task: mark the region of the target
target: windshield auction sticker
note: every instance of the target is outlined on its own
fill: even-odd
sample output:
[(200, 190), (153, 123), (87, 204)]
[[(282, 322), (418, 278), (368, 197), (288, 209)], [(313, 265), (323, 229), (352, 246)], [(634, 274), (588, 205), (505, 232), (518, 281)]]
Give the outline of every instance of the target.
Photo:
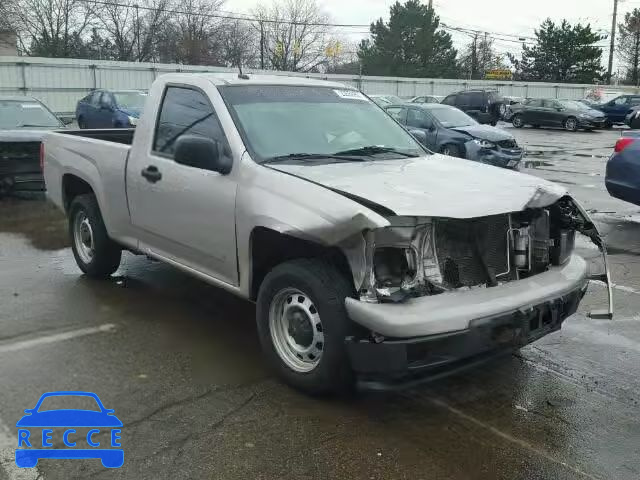
[(367, 97), (364, 96), (361, 92), (354, 90), (332, 90), (341, 98), (355, 100), (357, 100), (368, 101)]
[[(18, 432), (18, 446), (15, 453), (15, 463), (20, 468), (34, 468), (40, 459), (100, 459), (103, 466), (107, 468), (120, 468), (124, 462), (124, 453), (120, 443), (122, 422), (114, 415), (114, 410), (105, 408), (96, 393), (76, 391), (47, 392), (41, 396), (34, 408), (25, 410), (25, 415), (17, 422)], [(83, 408), (66, 408), (79, 405)]]

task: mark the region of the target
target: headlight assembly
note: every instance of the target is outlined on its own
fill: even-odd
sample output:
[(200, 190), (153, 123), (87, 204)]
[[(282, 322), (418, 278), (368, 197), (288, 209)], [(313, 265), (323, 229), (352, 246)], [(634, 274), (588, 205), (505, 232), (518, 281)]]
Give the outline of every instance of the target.
[(128, 116), (128, 120), (130, 125), (132, 126), (136, 126), (138, 121), (138, 118), (130, 116)]
[(473, 142), (482, 148), (488, 149), (492, 149), (496, 148), (496, 144), (491, 142), (487, 140), (479, 139), (474, 139)]
[(410, 296), (418, 296), (430, 293), (436, 285), (442, 283), (442, 277), (435, 254), (433, 227), (431, 219), (423, 217), (394, 217), (394, 225), (374, 231), (369, 237), (369, 241), (374, 243), (368, 247), (369, 257), (370, 273), (367, 277), (369, 282), (364, 287), (363, 297), (371, 301), (375, 298), (381, 301), (401, 301)]

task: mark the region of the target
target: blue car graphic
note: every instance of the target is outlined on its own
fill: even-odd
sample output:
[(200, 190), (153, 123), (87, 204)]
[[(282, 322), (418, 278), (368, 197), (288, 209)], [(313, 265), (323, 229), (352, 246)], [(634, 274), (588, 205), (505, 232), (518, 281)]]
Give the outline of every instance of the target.
[[(19, 429), (18, 434), (18, 447), (31, 447), (31, 442), (36, 443), (36, 438), (30, 440), (30, 428), (42, 427), (42, 448), (16, 448), (15, 459), (17, 467), (30, 468), (35, 467), (39, 459), (100, 459), (104, 467), (111, 468), (118, 468), (122, 466), (124, 461), (124, 452), (119, 443), (121, 422), (114, 414), (114, 410), (105, 408), (96, 393), (76, 391), (60, 391), (46, 393), (42, 395), (34, 408), (25, 410), (26, 415), (19, 420), (16, 425)], [(101, 411), (75, 409), (58, 409), (39, 412), (39, 408), (47, 397), (72, 396), (91, 397), (96, 401)], [(48, 428), (66, 428), (63, 436), (64, 444), (68, 447), (74, 447), (77, 443), (70, 440), (70, 436), (76, 434), (74, 427), (88, 427), (93, 428), (86, 434), (87, 445), (94, 448), (82, 449), (76, 448), (53, 449), (50, 440), (52, 431)], [(93, 440), (93, 436), (100, 432), (99, 427), (111, 430), (110, 444), (111, 448), (98, 448), (100, 443)]]

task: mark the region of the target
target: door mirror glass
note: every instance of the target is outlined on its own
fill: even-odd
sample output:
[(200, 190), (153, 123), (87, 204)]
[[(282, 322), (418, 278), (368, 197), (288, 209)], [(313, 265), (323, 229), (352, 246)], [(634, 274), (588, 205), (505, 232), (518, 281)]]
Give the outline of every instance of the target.
[(416, 140), (422, 144), (426, 144), (427, 142), (427, 136), (422, 130), (412, 129), (408, 131)]
[(176, 141), (175, 148), (174, 159), (177, 163), (206, 170), (215, 171), (223, 174), (227, 174), (231, 171), (232, 161), (230, 156), (225, 155), (221, 143), (206, 137), (194, 135), (183, 135)]

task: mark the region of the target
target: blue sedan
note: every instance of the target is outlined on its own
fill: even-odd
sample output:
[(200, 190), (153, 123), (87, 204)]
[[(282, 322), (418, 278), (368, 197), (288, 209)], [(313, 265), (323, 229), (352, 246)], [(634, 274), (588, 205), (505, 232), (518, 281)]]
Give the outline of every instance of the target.
[(640, 138), (636, 132), (625, 132), (624, 136), (617, 141), (614, 151), (607, 164), (605, 181), (606, 187), (610, 195), (616, 198), (632, 203), (636, 205), (640, 205)]
[(122, 91), (95, 90), (78, 102), (76, 109), (76, 118), (78, 125), (81, 129), (87, 128), (91, 129), (112, 128), (128, 128), (135, 127), (142, 112), (147, 96), (144, 92), (132, 90)]

